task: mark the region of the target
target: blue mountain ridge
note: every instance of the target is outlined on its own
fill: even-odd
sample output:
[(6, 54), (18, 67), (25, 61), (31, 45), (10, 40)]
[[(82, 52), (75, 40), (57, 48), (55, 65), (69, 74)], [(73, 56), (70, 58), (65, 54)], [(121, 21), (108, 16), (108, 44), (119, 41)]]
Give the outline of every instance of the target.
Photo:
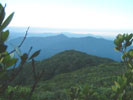
[[(41, 53), (40, 54), (37, 58), (37, 60), (42, 60), (50, 57), (56, 54), (65, 50), (75, 50), (87, 53), (88, 54), (89, 54), (101, 57), (110, 58), (114, 60), (119, 61), (121, 60), (120, 57), (122, 55), (114, 50), (115, 46), (113, 42), (114, 41), (104, 39), (102, 38), (95, 38), (90, 36), (77, 38), (73, 37), (67, 37), (67, 36), (63, 34), (58, 34), (60, 35), (45, 37), (27, 37), (24, 43), (20, 49), (20, 50), (24, 52), (28, 52), (29, 49), (32, 45), (33, 49), (32, 52), (37, 51), (35, 50), (41, 49)], [(9, 46), (8, 50), (11, 51), (13, 49), (11, 45), (9, 44), (17, 45), (15, 46), (19, 45), (23, 38), (24, 37), (18, 37), (20, 38), (13, 39), (8, 41), (7, 43)]]

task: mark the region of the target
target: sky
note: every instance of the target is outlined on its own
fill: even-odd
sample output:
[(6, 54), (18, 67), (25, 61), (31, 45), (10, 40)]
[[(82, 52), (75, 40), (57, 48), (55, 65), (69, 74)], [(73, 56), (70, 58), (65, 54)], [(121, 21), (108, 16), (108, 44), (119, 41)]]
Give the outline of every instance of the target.
[(1, 2), (4, 6), (5, 2), (7, 4), (6, 11), (8, 16), (11, 12), (15, 12), (15, 15), (10, 25), (10, 26), (25, 27), (29, 27), (27, 26), (34, 27), (54, 28), (61, 29), (68, 29), (93, 30), (98, 33), (98, 29), (100, 33), (100, 31), (107, 32), (105, 31), (111, 32), (108, 34), (115, 34), (115, 32), (132, 32), (133, 30), (133, 8), (132, 3), (133, 5), (133, 0), (1, 0)]

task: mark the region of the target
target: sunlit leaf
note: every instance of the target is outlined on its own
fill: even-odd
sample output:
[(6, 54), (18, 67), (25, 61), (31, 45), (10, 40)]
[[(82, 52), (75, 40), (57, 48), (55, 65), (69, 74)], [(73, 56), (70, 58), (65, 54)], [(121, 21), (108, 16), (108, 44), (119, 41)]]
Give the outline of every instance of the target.
[(1, 37), (0, 40), (1, 38), (3, 42), (6, 41), (9, 35), (9, 31), (8, 30), (6, 31), (1, 33)]
[(11, 53), (10, 56), (12, 58), (14, 58), (15, 54), (13, 53)]
[(7, 63), (6, 64), (7, 68), (15, 64), (17, 64), (15, 63), (19, 60), (16, 58), (12, 58), (14, 59), (9, 59), (11, 60)]
[(120, 88), (120, 87), (119, 83), (115, 81), (114, 84), (115, 82), (116, 87)]
[(0, 28), (0, 31), (4, 30), (9, 24), (11, 21), (14, 15), (14, 11), (13, 13), (9, 15), (7, 19), (3, 22)]
[(17, 47), (15, 47), (15, 50), (19, 57), (23, 56), (22, 55), (22, 54), (19, 48)]

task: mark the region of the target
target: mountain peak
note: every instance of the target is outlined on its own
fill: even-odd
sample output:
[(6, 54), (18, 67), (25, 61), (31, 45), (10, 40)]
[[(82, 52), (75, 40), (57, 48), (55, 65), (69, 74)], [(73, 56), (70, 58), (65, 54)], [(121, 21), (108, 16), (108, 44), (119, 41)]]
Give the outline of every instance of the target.
[(66, 39), (67, 36), (63, 34), (56, 35), (59, 37), (65, 37)]

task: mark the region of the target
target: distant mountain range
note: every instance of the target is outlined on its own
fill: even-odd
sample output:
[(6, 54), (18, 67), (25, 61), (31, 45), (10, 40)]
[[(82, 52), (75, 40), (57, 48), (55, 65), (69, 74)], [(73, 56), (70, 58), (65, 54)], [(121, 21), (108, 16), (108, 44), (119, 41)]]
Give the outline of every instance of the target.
[[(103, 31), (99, 30), (100, 31), (96, 30), (88, 30), (72, 29), (63, 29), (47, 28), (43, 28), (31, 27), (28, 32), (28, 37), (42, 37), (55, 36), (61, 34), (63, 34), (67, 36), (68, 37), (79, 37), (77, 38), (83, 37), (92, 36), (90, 37), (102, 38), (109, 40), (113, 40), (115, 37), (116, 36), (100, 35), (101, 34), (97, 35), (92, 32), (98, 32), (102, 31), (100, 32), (104, 32), (104, 35), (105, 33), (104, 31), (107, 31), (105, 30), (101, 30)], [(12, 39), (18, 38), (19, 37), (23, 37), (25, 35), (27, 28), (28, 27), (10, 27), (8, 28), (10, 31), (10, 36), (9, 40)], [(106, 33), (107, 35), (108, 33), (108, 32)], [(91, 32), (88, 32), (89, 31)]]
[[(66, 32), (56, 33), (44, 32), (46, 33), (28, 33), (27, 37), (42, 37), (55, 36), (62, 34), (63, 34), (68, 37), (73, 38), (71, 37), (75, 38), (88, 37), (89, 36), (97, 38), (103, 38), (108, 40), (112, 40), (115, 38), (111, 37), (102, 36), (90, 34), (89, 33), (87, 34), (79, 34)], [(16, 32), (11, 32), (9, 40), (14, 39), (21, 37), (24, 37), (25, 33), (26, 32), (20, 32), (22, 33)]]
[[(63, 34), (58, 34), (60, 35), (45, 37), (27, 37), (24, 43), (21, 48), (22, 53), (23, 52), (27, 52), (32, 45), (33, 49), (32, 51), (34, 51), (40, 49), (41, 49), (41, 52), (37, 59), (40, 60), (42, 60), (50, 57), (56, 54), (65, 50), (75, 50), (87, 53), (88, 54), (94, 55), (96, 56), (110, 58), (114, 60), (119, 61), (121, 60), (120, 56), (121, 56), (119, 53), (114, 50), (114, 46), (115, 48), (113, 41), (104, 39), (102, 38), (96, 38), (88, 36), (89, 37), (84, 37), (76, 38), (72, 37), (70, 38)], [(10, 51), (14, 48), (10, 45), (14, 45), (16, 46), (21, 42), (23, 38), (21, 37), (19, 38), (13, 39), (8, 41), (7, 44), (9, 45), (9, 49), (8, 50)]]

